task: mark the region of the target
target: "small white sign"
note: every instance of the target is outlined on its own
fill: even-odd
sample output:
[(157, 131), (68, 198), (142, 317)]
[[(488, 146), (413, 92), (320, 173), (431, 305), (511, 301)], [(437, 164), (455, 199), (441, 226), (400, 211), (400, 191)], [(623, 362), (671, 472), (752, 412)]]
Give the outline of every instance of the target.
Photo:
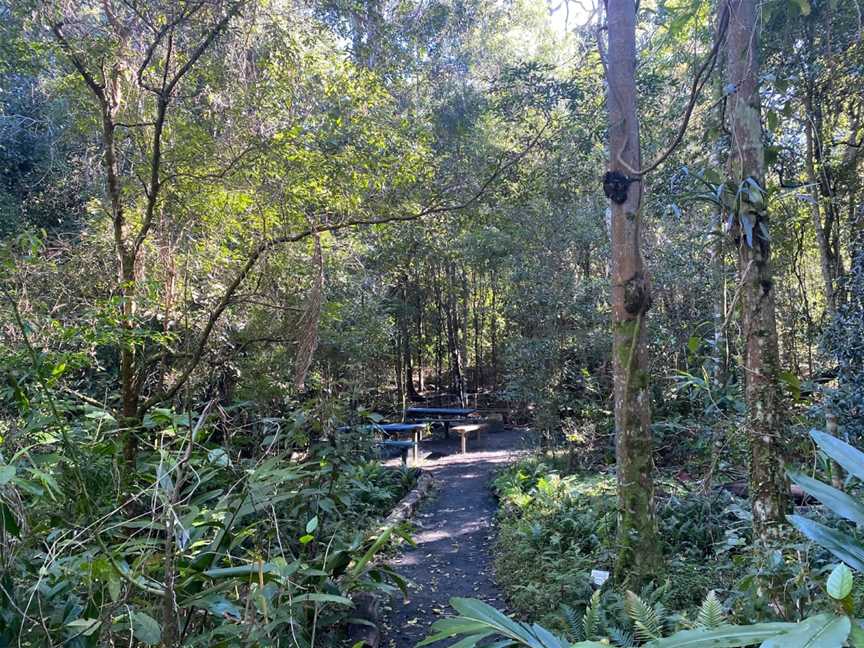
[(606, 571), (598, 570), (592, 570), (590, 574), (590, 578), (593, 585), (597, 587), (601, 587), (610, 577), (610, 572)]

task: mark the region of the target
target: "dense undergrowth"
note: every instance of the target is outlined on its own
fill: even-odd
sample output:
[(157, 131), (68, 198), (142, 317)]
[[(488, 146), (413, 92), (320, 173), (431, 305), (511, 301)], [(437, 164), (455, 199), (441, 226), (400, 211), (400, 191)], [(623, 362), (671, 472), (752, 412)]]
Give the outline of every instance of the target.
[(141, 448), (134, 472), (115, 461), (116, 423), (106, 414), (92, 409), (86, 416), (67, 416), (61, 428), (48, 419), (40, 432), (35, 426), (4, 430), (0, 469), (0, 549), (3, 595), (0, 599), (0, 646), (182, 645), (196, 646), (337, 645), (352, 611), (351, 594), (361, 590), (402, 587), (400, 578), (373, 560), (402, 529), (381, 529), (380, 520), (417, 479), (415, 470), (386, 468), (374, 459), (370, 440), (350, 434), (322, 435), (313, 419), (271, 420), (246, 428), (239, 444), (229, 440), (237, 416), (177, 415), (165, 410), (148, 417), (148, 443)]
[[(811, 545), (792, 529), (767, 555), (755, 552), (752, 542), (749, 502), (719, 487), (706, 491), (670, 478), (661, 482), (656, 513), (666, 561), (664, 579), (638, 592), (645, 603), (655, 607), (666, 631), (686, 626), (687, 619), (695, 619), (709, 592), (713, 591), (725, 613), (738, 623), (769, 619), (798, 620), (819, 608), (824, 577), (836, 561), (826, 551)], [(596, 590), (591, 571), (613, 572), (617, 518), (614, 475), (605, 472), (568, 472), (568, 457), (550, 452), (528, 458), (506, 469), (496, 479), (493, 486), (501, 502), (498, 539), (496, 545), (496, 573), (514, 613), (577, 640), (574, 628), (581, 622)], [(634, 623), (626, 611), (628, 583), (611, 584), (611, 580), (599, 590), (593, 607), (608, 631), (632, 632)], [(817, 518), (826, 515), (819, 507), (810, 507)]]

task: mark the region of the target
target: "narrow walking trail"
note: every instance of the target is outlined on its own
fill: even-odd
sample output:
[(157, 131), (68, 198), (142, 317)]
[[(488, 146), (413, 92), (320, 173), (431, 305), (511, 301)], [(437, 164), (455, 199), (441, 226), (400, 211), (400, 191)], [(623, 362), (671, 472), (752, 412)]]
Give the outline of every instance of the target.
[(481, 444), (469, 442), (469, 452), (464, 455), (459, 454), (457, 440), (428, 442), (423, 445), (423, 456), (441, 454), (439, 458), (426, 459), (422, 468), (432, 473), (439, 488), (419, 509), (415, 517), (415, 548), (408, 547), (402, 555), (391, 561), (391, 565), (409, 581), (409, 601), (405, 603), (399, 598), (391, 600), (383, 615), (383, 646), (390, 648), (411, 648), (428, 634), (429, 627), (435, 620), (453, 613), (447, 601), (454, 596), (479, 598), (501, 609), (503, 598), (494, 581), (492, 558), (493, 526), (497, 505), (489, 485), (495, 470), (514, 460), (520, 447), (521, 429), (487, 434)]

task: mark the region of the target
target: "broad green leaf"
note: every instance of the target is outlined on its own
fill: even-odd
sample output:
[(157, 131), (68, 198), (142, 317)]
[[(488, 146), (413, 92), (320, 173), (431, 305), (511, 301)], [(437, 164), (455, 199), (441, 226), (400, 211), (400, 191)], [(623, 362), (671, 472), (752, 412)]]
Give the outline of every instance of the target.
[(791, 515), (786, 518), (806, 536), (817, 544), (828, 550), (838, 558), (857, 571), (864, 572), (864, 548), (854, 538), (804, 517), (797, 515)]
[(795, 401), (799, 401), (801, 397), (801, 380), (794, 372), (786, 370), (780, 372), (778, 376), (783, 384), (786, 386)]
[(798, 485), (807, 493), (825, 505), (834, 513), (858, 524), (864, 524), (864, 505), (847, 494), (820, 481), (793, 470), (788, 470), (787, 473), (791, 480)]
[(485, 632), (465, 637), (448, 647), (450, 648), (475, 648), (479, 642), (494, 634), (494, 632), (488, 630)]
[(783, 635), (764, 642), (760, 648), (838, 648), (844, 644), (852, 627), (849, 617), (822, 614), (804, 620), (793, 630)]
[(228, 467), (231, 463), (230, 459), (226, 451), (221, 448), (213, 448), (208, 453), (208, 461), (222, 467)]
[(696, 336), (691, 336), (688, 340), (687, 347), (691, 354), (695, 355), (698, 351), (700, 347), (701, 343), (701, 339)]
[(94, 618), (80, 618), (66, 624), (66, 626), (72, 629), (73, 635), (90, 636), (101, 626), (101, 620)]
[(305, 534), (299, 538), (299, 542), (304, 545), (307, 544), (313, 540), (314, 540), (314, 536), (310, 534)]
[(161, 639), (161, 627), (157, 621), (142, 611), (137, 611), (132, 614), (132, 628), (134, 637), (146, 645), (156, 645), (160, 643)]
[(797, 627), (795, 623), (763, 623), (743, 626), (723, 625), (711, 630), (703, 629), (681, 631), (668, 637), (647, 643), (645, 647), (656, 648), (737, 648), (757, 644), (790, 631)]
[(433, 623), (430, 629), (432, 634), (422, 641), (417, 644), (417, 648), (436, 642), (440, 640), (453, 637), (460, 634), (465, 635), (475, 634), (484, 632), (488, 629), (487, 625), (481, 622), (471, 620), (460, 617), (452, 617), (439, 620)]
[(293, 597), (292, 602), (296, 603), (301, 602), (307, 602), (332, 603), (351, 607), (355, 606), (352, 600), (347, 597), (321, 593), (309, 593)]
[(16, 473), (16, 466), (11, 464), (8, 464), (0, 466), (0, 487), (6, 484), (14, 478)]
[(227, 578), (254, 575), (261, 573), (268, 573), (277, 569), (275, 565), (268, 563), (261, 564), (257, 563), (252, 563), (234, 567), (219, 568), (207, 570), (203, 572), (205, 576), (212, 578)]
[(313, 534), (318, 527), (319, 521), (317, 514), (307, 522), (306, 527), (306, 534)]
[(861, 627), (859, 620), (854, 620), (851, 624), (851, 628), (848, 641), (853, 648), (864, 648), (864, 628)]
[(851, 474), (860, 480), (864, 481), (864, 453), (837, 438), (815, 429), (810, 431), (810, 435), (819, 448)]
[(826, 584), (826, 590), (831, 597), (837, 600), (843, 600), (849, 595), (852, 589), (854, 580), (852, 572), (845, 564), (841, 563), (834, 568), (828, 578)]

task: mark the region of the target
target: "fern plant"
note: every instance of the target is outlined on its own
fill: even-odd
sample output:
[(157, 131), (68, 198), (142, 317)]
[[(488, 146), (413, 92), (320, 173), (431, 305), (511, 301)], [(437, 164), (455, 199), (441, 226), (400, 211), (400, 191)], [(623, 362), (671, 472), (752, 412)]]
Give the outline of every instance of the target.
[[(845, 615), (821, 614), (797, 623), (765, 623), (739, 626), (726, 624), (723, 608), (713, 591), (709, 593), (701, 607), (694, 627), (663, 637), (665, 612), (656, 605), (652, 606), (635, 594), (627, 592), (626, 608), (636, 630), (636, 637), (615, 629), (599, 640), (588, 633), (598, 632), (602, 617), (599, 596), (595, 593), (580, 622), (572, 608), (568, 613), (574, 634), (581, 635), (574, 644), (537, 624), (529, 624), (512, 619), (484, 602), (472, 599), (454, 598), (450, 601), (459, 616), (439, 620), (433, 624), (431, 635), (418, 644), (417, 648), (441, 641), (455, 640), (451, 648), (475, 648), (479, 645), (492, 645), (496, 648), (609, 648), (610, 644), (629, 648), (641, 640), (643, 648), (739, 648), (758, 644), (763, 648), (782, 648), (796, 646), (815, 648), (835, 648), (848, 644), (856, 648), (864, 648), (864, 635), (858, 623)], [(838, 597), (832, 591), (841, 593), (851, 591), (851, 579), (842, 574), (831, 574), (828, 590), (834, 599)], [(495, 639), (493, 644), (480, 643)]]
[(710, 590), (699, 610), (696, 621), (697, 627), (707, 629), (714, 629), (722, 625), (725, 621), (725, 613), (722, 605), (713, 590)]

